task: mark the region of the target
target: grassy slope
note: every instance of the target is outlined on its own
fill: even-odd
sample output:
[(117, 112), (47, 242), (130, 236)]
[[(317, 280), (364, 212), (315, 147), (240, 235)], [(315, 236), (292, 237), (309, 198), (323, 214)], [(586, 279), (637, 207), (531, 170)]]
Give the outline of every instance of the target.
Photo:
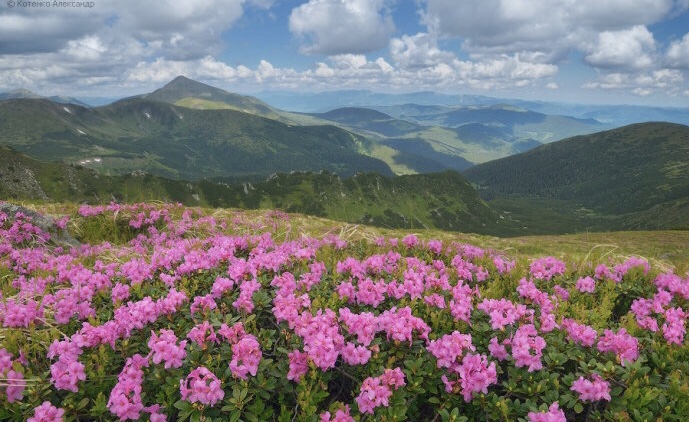
[[(275, 221), (280, 227), (279, 231), (280, 240), (297, 239), (305, 235), (319, 238), (328, 234), (335, 234), (351, 242), (361, 241), (372, 242), (380, 236), (400, 239), (409, 234), (415, 234), (422, 239), (438, 239), (447, 242), (467, 243), (485, 248), (504, 252), (509, 258), (524, 258), (529, 259), (541, 256), (553, 256), (583, 266), (590, 262), (600, 263), (609, 261), (620, 262), (630, 256), (638, 256), (650, 260), (655, 267), (665, 269), (674, 269), (676, 274), (683, 274), (689, 270), (689, 231), (624, 231), (601, 233), (582, 233), (578, 234), (526, 236), (503, 238), (484, 235), (433, 230), (412, 229), (394, 229), (334, 221), (330, 219), (290, 212), (287, 225), (281, 217), (276, 217)], [(204, 213), (233, 220), (249, 222), (253, 221), (257, 225), (270, 224), (275, 211), (269, 210), (244, 210), (228, 208), (203, 208)], [(22, 202), (23, 206), (53, 215), (76, 215), (77, 205), (66, 203), (48, 203)], [(74, 235), (98, 238), (97, 234), (84, 234), (76, 223), (72, 223), (68, 228)]]
[(561, 231), (601, 229), (685, 228), (689, 217), (689, 135), (689, 127), (665, 123), (648, 123), (634, 125), (586, 136), (581, 136), (543, 146), (525, 153), (481, 165), (464, 173), (478, 188), (481, 195), (499, 209), (510, 211), (507, 215), (527, 226), (534, 222), (547, 221)]

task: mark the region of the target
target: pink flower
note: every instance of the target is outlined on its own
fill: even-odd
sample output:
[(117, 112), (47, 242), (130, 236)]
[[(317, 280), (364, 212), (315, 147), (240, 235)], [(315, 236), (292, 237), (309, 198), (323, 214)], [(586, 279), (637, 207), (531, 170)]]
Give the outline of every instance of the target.
[(211, 324), (207, 321), (203, 321), (202, 323), (198, 324), (189, 331), (186, 337), (195, 342), (204, 349), (206, 346), (206, 342), (212, 342), (217, 343), (217, 339), (216, 334)]
[(51, 382), (57, 389), (68, 390), (74, 392), (78, 392), (78, 388), (77, 385), (78, 381), (82, 381), (86, 380), (85, 368), (83, 364), (77, 361), (75, 357), (68, 355), (61, 355), (57, 362), (53, 363), (50, 368), (51, 376)]
[(549, 280), (558, 275), (563, 275), (566, 270), (566, 266), (565, 263), (553, 257), (544, 257), (533, 261), (530, 266), (530, 272), (534, 279), (551, 281)]
[(398, 367), (393, 370), (386, 369), (385, 373), (379, 377), (367, 377), (362, 384), (359, 395), (355, 398), (360, 412), (373, 414), (376, 407), (385, 406), (386, 408), (389, 404), (389, 399), (392, 395), (391, 387), (396, 390), (401, 386), (405, 385), (404, 379), (404, 375)]
[(506, 360), (509, 355), (504, 345), (499, 343), (498, 339), (496, 337), (492, 337), (489, 343), (488, 349), (492, 356), (501, 361)]
[(217, 308), (217, 305), (212, 295), (210, 294), (203, 296), (196, 296), (193, 301), (192, 305), (190, 307), (191, 314), (194, 314), (198, 312), (207, 312)]
[(331, 418), (331, 412), (327, 411), (320, 414), (320, 422), (355, 422), (355, 420), (350, 414), (350, 410), (349, 405), (345, 405), (345, 409), (340, 409), (336, 411), (335, 416)]
[(576, 283), (576, 287), (580, 292), (585, 293), (594, 293), (595, 289), (595, 280), (589, 276), (585, 277), (583, 277), (578, 279)]
[(178, 368), (182, 366), (183, 360), (186, 356), (185, 345), (186, 347), (186, 340), (177, 345), (177, 338), (172, 330), (162, 329), (160, 336), (156, 335), (152, 330), (151, 336), (148, 342), (148, 347), (151, 349), (153, 362), (157, 364), (164, 361), (165, 362), (164, 366), (166, 369), (173, 368)]
[(489, 386), (497, 383), (497, 374), (495, 361), (489, 364), (485, 355), (473, 354), (469, 353), (463, 359), (458, 372), (460, 377), (459, 381), (463, 397), (466, 402), (470, 402), (473, 398), (475, 393), (481, 392), (487, 394)]
[(533, 310), (527, 309), (525, 305), (521, 304), (516, 305), (507, 299), (501, 298), (503, 299), (486, 299), (477, 306), (477, 309), (482, 310), (490, 316), (492, 330), (503, 330), (506, 326), (515, 324), (518, 321), (523, 318), (532, 321), (533, 317)]
[(594, 345), (598, 335), (595, 329), (589, 326), (583, 324), (579, 324), (573, 319), (564, 318), (561, 325), (567, 330), (567, 338), (571, 341), (582, 346), (591, 347)]
[(123, 301), (129, 298), (130, 294), (130, 286), (125, 284), (120, 283), (116, 283), (113, 287), (111, 291), (111, 295), (113, 304), (119, 301)]
[(519, 328), (512, 339), (512, 356), (515, 360), (515, 367), (522, 367), (527, 366), (529, 372), (533, 372), (542, 368), (542, 361), (541, 363), (542, 351), (546, 345), (545, 340), (539, 336), (533, 324), (528, 324)]
[(527, 416), (528, 416), (529, 422), (566, 422), (566, 416), (564, 412), (559, 407), (558, 402), (552, 403), (547, 412), (529, 412)]
[(405, 236), (402, 240), (403, 245), (409, 249), (416, 247), (419, 244), (419, 240), (417, 236), (413, 234), (408, 234), (410, 235)]
[(288, 353), (289, 363), (289, 370), (287, 376), (287, 380), (292, 380), (298, 383), (304, 375), (308, 372), (309, 368), (308, 363), (308, 354), (297, 350)]
[(65, 413), (64, 409), (55, 407), (48, 401), (44, 401), (43, 403), (35, 408), (33, 416), (27, 419), (27, 422), (62, 422), (64, 413)]
[(6, 390), (7, 402), (12, 403), (22, 399), (24, 390), (26, 386), (26, 382), (22, 373), (11, 369), (7, 373), (5, 376), (6, 380)]
[(428, 343), (427, 349), (437, 360), (436, 364), (438, 368), (449, 368), (454, 371), (459, 365), (459, 361), (461, 361), (466, 351), (476, 351), (472, 343), (472, 339), (470, 334), (462, 334), (455, 330), (452, 334), (445, 335), (436, 340), (433, 340)]
[(127, 360), (123, 368), (118, 377), (118, 382), (111, 391), (107, 406), (111, 412), (119, 417), (121, 421), (130, 419), (135, 420), (140, 418), (140, 413), (144, 408), (141, 395), (144, 378), (144, 374), (142, 368), (148, 366), (148, 360), (140, 355), (136, 354)]
[(605, 330), (603, 336), (598, 340), (597, 347), (601, 352), (614, 352), (623, 367), (627, 362), (632, 363), (639, 357), (638, 344), (638, 339), (627, 333), (626, 329), (622, 328), (616, 334), (610, 330)]
[(365, 365), (369, 360), (371, 356), (371, 351), (367, 347), (362, 345), (357, 345), (348, 341), (344, 346), (340, 352), (345, 363), (352, 365)]
[(685, 324), (687, 316), (687, 313), (682, 310), (682, 308), (677, 307), (668, 309), (665, 312), (665, 316), (666, 322), (662, 325), (663, 334), (668, 344), (673, 344), (682, 345), (686, 331)]
[(215, 405), (218, 401), (222, 400), (224, 396), (224, 392), (221, 387), (221, 383), (219, 379), (205, 367), (198, 367), (189, 374), (185, 380), (180, 380), (180, 392), (183, 400), (193, 403), (200, 403), (211, 406)]
[(247, 374), (254, 376), (257, 374), (258, 366), (262, 357), (260, 345), (257, 340), (253, 335), (247, 335), (231, 346), (233, 355), (229, 366), (233, 374), (234, 375), (242, 379), (247, 379)]
[(583, 377), (581, 377), (572, 384), (571, 390), (580, 393), (580, 400), (585, 401), (595, 401), (603, 399), (609, 401), (611, 400), (609, 383), (601, 378), (598, 374), (592, 374), (592, 380), (588, 380)]

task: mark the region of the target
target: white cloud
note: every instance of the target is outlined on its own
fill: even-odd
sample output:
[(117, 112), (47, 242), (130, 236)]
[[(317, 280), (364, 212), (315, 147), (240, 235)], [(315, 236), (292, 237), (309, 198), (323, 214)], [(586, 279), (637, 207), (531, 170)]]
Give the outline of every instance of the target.
[(679, 68), (689, 69), (689, 32), (681, 40), (673, 41), (667, 51), (666, 58), (670, 66), (674, 67)]
[(585, 59), (590, 64), (595, 67), (601, 68), (632, 69), (645, 69), (653, 66), (655, 62), (656, 44), (652, 33), (645, 26), (635, 26), (629, 29), (617, 31), (605, 31), (599, 34), (597, 41)]
[(400, 38), (395, 38), (390, 41), (390, 51), (393, 61), (400, 66), (404, 68), (409, 68), (430, 67), (445, 62), (451, 61), (456, 57), (453, 53), (440, 50), (434, 37), (426, 33), (421, 33), (411, 36), (405, 35)]
[(642, 72), (634, 74), (616, 72), (603, 74), (595, 81), (585, 84), (583, 88), (594, 89), (617, 90), (624, 90), (629, 91), (637, 95), (646, 96), (656, 92), (664, 92), (670, 95), (677, 95), (682, 88), (685, 80), (683, 73), (677, 70), (663, 69), (647, 72)]
[(307, 43), (302, 46), (301, 51), (307, 54), (335, 55), (340, 54), (360, 54), (375, 51), (387, 45), (390, 36), (395, 30), (395, 25), (385, 6), (385, 0), (309, 0), (309, 2), (301, 5), (293, 10), (289, 18), (289, 27), (292, 32), (303, 39)]

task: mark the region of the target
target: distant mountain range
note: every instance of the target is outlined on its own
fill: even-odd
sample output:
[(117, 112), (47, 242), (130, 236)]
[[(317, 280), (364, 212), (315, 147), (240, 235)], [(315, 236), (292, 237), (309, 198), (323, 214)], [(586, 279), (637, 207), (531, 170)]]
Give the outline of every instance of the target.
[(215, 101), (217, 93), (206, 96), (209, 86), (178, 78), (167, 87), (145, 96), (128, 98), (106, 106), (91, 108), (39, 99), (15, 99), (0, 101), (0, 143), (39, 160), (61, 160), (94, 168), (105, 174), (121, 174), (133, 171), (143, 171), (170, 178), (185, 180), (234, 176), (265, 176), (276, 172), (328, 170), (346, 177), (360, 171), (373, 171), (392, 176), (390, 168), (384, 162), (361, 153), (369, 143), (367, 139), (332, 125), (303, 126), (288, 124), (278, 120), (234, 109), (252, 106), (255, 112), (271, 113), (269, 107), (241, 96), (229, 96), (225, 98), (226, 109), (201, 109), (178, 106), (155, 99), (175, 99), (183, 95), (194, 95), (191, 91), (197, 89), (199, 97)]
[(89, 105), (73, 97), (57, 96), (44, 97), (37, 94), (29, 90), (23, 89), (18, 89), (16, 90), (0, 93), (0, 101), (4, 100), (13, 99), (45, 99), (53, 102), (67, 104), (73, 104), (85, 107), (89, 107)]
[(366, 90), (347, 90), (314, 93), (294, 92), (266, 92), (255, 94), (255, 96), (279, 109), (308, 113), (323, 113), (334, 109), (348, 107), (364, 107), (379, 110), (398, 118), (403, 118), (391, 109), (404, 106), (419, 108), (423, 106), (437, 107), (481, 107), (494, 106), (502, 104), (545, 114), (559, 116), (568, 116), (580, 119), (594, 119), (610, 128), (650, 121), (665, 121), (689, 125), (689, 108), (610, 104), (604, 105), (581, 104), (545, 101), (536, 101), (507, 98), (500, 98), (478, 95), (448, 95), (426, 91), (397, 94), (378, 93)]
[[(234, 94), (180, 76), (158, 90), (94, 108), (72, 103), (68, 98), (45, 98), (19, 89), (0, 98), (0, 197), (80, 201), (130, 201), (156, 198), (210, 206), (271, 207), (355, 222), (407, 228), (426, 227), (504, 235), (622, 229), (689, 228), (689, 126), (664, 122), (635, 124), (613, 129), (593, 118), (548, 114), (513, 104), (398, 104), (341, 107), (314, 114), (280, 110), (256, 98)], [(463, 97), (462, 101), (488, 102), (487, 97)], [(420, 93), (414, 99), (435, 98), (436, 94)]]
[[(99, 107), (89, 107), (73, 98), (45, 98), (24, 90), (7, 93), (0, 102), (0, 143), (41, 160), (62, 160), (87, 166), (109, 174), (143, 171), (170, 178), (195, 180), (203, 178), (260, 177), (277, 172), (327, 170), (346, 177), (360, 171), (375, 171), (386, 175), (425, 173), (451, 169), (461, 171), (474, 165), (530, 149), (543, 143), (578, 134), (591, 133), (606, 128), (597, 121), (547, 115), (505, 105), (460, 107), (407, 105), (402, 107), (389, 107), (387, 112), (359, 107), (342, 108), (323, 113), (297, 113), (278, 109), (256, 98), (235, 94), (180, 76), (153, 92), (127, 98)], [(408, 99), (427, 97), (430, 93), (423, 93)]]
[[(431, 161), (436, 169), (464, 170), (476, 164), (519, 153), (543, 144), (576, 135), (592, 133), (609, 128), (593, 119), (577, 119), (572, 117), (547, 115), (503, 104), (491, 106), (455, 107), (437, 106), (423, 106), (407, 104), (402, 106), (379, 107), (375, 109), (352, 107), (341, 108), (324, 113), (314, 113), (310, 116), (327, 120), (374, 140), (380, 145)], [(404, 173), (397, 164), (405, 164), (387, 161), (397, 173)], [(424, 172), (418, 163), (413, 163), (411, 171)], [(384, 159), (384, 154), (377, 155), (375, 149), (371, 155)], [(391, 115), (380, 111), (386, 109)]]

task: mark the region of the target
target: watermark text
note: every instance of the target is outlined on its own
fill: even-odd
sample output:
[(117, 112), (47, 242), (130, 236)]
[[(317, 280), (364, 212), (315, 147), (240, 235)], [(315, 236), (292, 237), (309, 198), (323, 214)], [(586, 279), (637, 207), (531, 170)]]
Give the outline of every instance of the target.
[(7, 7), (12, 8), (26, 8), (49, 9), (82, 8), (88, 9), (94, 7), (96, 2), (94, 1), (38, 1), (14, 0), (6, 0)]

